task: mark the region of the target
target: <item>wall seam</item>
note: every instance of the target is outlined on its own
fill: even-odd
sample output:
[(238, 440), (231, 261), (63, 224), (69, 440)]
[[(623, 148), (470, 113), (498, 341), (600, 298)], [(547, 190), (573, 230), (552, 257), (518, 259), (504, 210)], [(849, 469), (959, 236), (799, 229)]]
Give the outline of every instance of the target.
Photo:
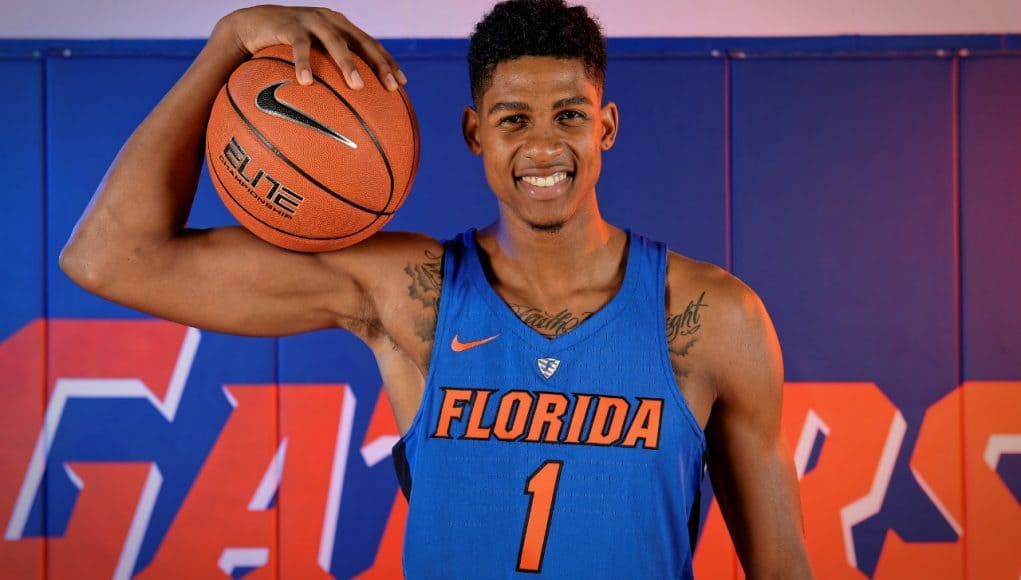
[[(733, 273), (734, 269), (733, 256), (733, 200), (732, 173), (733, 169), (732, 158), (733, 141), (732, 136), (732, 57), (728, 54), (723, 56), (724, 105), (724, 192), (725, 214), (724, 226), (725, 232), (725, 266), (727, 271)], [(740, 580), (744, 577), (742, 565), (737, 554), (736, 545), (731, 554), (732, 563), (733, 580)]]
[[(280, 368), (281, 364), (280, 355), (280, 337), (274, 337), (272, 341), (273, 361), (273, 380), (276, 405), (275, 422), (275, 445), (273, 450), (274, 458), (281, 444), (282, 407), (281, 402)], [(282, 461), (278, 468), (278, 486), (276, 491), (275, 524), (275, 536), (276, 554), (275, 577), (279, 580), (282, 576), (283, 545), (281, 531), (281, 523), (284, 506), (282, 490), (284, 465)]]
[(724, 58), (724, 185), (725, 221), (725, 266), (728, 272), (734, 273), (733, 211), (733, 167), (732, 160), (733, 150), (732, 127), (732, 60), (729, 55)]
[(967, 520), (966, 467), (965, 408), (966, 394), (963, 388), (965, 371), (964, 347), (963, 254), (962, 170), (961, 151), (961, 57), (959, 53), (952, 60), (951, 74), (952, 78), (952, 119), (951, 123), (952, 169), (953, 237), (954, 245), (953, 251), (955, 318), (956, 327), (957, 387), (961, 393), (959, 398), (961, 505), (962, 512), (961, 565), (961, 578), (967, 578), (967, 560)]
[[(48, 403), (50, 379), (49, 354), (50, 346), (49, 325), (49, 299), (50, 301), (48, 266), (49, 249), (48, 230), (48, 204), (49, 196), (48, 173), (48, 58), (43, 55), (40, 59), (41, 135), (41, 187), (42, 191), (41, 202), (41, 253), (42, 263), (41, 272), (43, 293), (42, 308), (43, 322), (42, 326), (43, 342), (42, 362), (43, 366), (42, 411), (42, 433), (48, 433), (45, 422)], [(49, 541), (48, 524), (48, 505), (49, 493), (48, 478), (43, 474), (43, 494), (41, 500), (42, 526), (42, 575), (45, 580), (49, 578), (48, 564), (49, 560), (48, 545)], [(52, 442), (47, 442), (47, 447)]]

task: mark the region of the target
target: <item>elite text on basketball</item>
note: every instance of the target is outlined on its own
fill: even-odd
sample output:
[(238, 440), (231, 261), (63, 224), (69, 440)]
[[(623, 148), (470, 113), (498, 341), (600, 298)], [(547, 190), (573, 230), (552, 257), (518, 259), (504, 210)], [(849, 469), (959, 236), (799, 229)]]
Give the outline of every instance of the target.
[[(242, 182), (246, 189), (254, 196), (262, 200), (267, 207), (288, 218), (295, 213), (304, 198), (299, 194), (284, 186), (277, 180), (271, 177), (260, 167), (252, 178), (244, 173), (251, 160), (249, 156), (233, 136), (230, 140), (225, 146), (221, 160), (226, 161), (232, 169), (231, 173)], [(256, 191), (262, 181), (269, 185), (264, 196)]]

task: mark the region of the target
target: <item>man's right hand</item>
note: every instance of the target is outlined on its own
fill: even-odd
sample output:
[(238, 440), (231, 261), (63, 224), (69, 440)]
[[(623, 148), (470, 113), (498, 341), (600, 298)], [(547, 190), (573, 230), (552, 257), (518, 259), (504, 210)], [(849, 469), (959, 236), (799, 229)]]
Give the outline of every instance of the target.
[(352, 52), (356, 53), (373, 68), (383, 85), (392, 91), (408, 81), (396, 61), (379, 42), (356, 26), (342, 14), (325, 8), (299, 8), (279, 6), (258, 6), (239, 10), (227, 15), (218, 23), (214, 33), (228, 35), (241, 53), (247, 57), (266, 47), (281, 44), (292, 45), (297, 79), (302, 84), (311, 84), (312, 76), (309, 66), (309, 53), (312, 42), (317, 41), (327, 50), (342, 72), (349, 86), (355, 89), (362, 88), (363, 82), (354, 66)]

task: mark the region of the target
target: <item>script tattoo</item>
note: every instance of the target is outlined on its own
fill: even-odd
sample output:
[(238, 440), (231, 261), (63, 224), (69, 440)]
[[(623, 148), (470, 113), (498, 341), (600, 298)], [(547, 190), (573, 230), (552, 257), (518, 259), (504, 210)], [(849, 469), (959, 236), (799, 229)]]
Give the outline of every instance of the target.
[(668, 342), (672, 343), (679, 336), (686, 336), (691, 335), (699, 331), (701, 327), (701, 318), (700, 309), (710, 306), (704, 302), (705, 292), (703, 291), (695, 302), (695, 300), (690, 301), (685, 310), (682, 314), (672, 315), (667, 315), (667, 336)]
[(510, 308), (524, 323), (548, 337), (556, 338), (572, 330), (593, 314), (592, 312), (587, 312), (577, 315), (565, 309), (554, 314), (537, 308), (533, 308), (517, 304), (509, 304)]
[(425, 262), (407, 264), (404, 270), (411, 281), (408, 287), (408, 295), (413, 299), (421, 302), (428, 312), (423, 316), (415, 318), (414, 325), (416, 335), (426, 343), (430, 343), (434, 340), (439, 298), (442, 285), (442, 255), (425, 249)]
[[(680, 364), (682, 359), (687, 356), (701, 336), (693, 336), (701, 330), (701, 309), (710, 306), (704, 302), (705, 292), (703, 291), (696, 300), (689, 301), (684, 313), (673, 315), (668, 314), (666, 321), (668, 346), (673, 370), (678, 379), (688, 377), (689, 371)], [(678, 340), (679, 337), (691, 337), (685, 341)]]

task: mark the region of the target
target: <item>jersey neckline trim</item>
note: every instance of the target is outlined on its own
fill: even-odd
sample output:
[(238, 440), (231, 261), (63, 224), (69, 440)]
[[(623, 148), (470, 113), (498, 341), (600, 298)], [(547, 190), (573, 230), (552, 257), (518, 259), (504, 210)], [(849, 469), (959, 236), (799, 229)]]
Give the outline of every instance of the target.
[(626, 229), (627, 243), (625, 273), (620, 287), (610, 300), (601, 308), (572, 330), (555, 338), (548, 338), (530, 327), (517, 316), (510, 307), (498, 294), (489, 282), (482, 267), (477, 243), (475, 239), (476, 229), (471, 227), (463, 236), (463, 243), (465, 250), (465, 265), (474, 286), (497, 317), (504, 328), (509, 328), (511, 332), (546, 356), (561, 352), (589, 338), (621, 312), (630, 300), (641, 280), (642, 261), (639, 254), (640, 237)]

